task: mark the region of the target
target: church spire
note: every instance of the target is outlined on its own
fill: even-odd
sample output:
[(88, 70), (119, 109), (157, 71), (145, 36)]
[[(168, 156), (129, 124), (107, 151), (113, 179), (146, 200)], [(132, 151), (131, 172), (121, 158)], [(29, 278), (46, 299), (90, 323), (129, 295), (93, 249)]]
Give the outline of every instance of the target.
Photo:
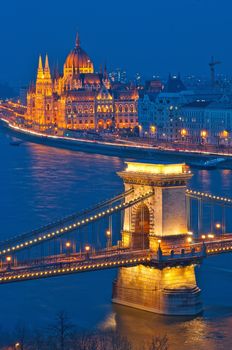
[(44, 75), (42, 60), (42, 58), (40, 54), (39, 59), (37, 74), (37, 79), (43, 79)]
[(76, 42), (75, 43), (77, 48), (80, 47), (80, 40), (78, 32), (77, 31), (76, 38)]
[(50, 80), (51, 80), (51, 76), (49, 64), (48, 59), (48, 55), (46, 54), (45, 62), (44, 73), (44, 78)]

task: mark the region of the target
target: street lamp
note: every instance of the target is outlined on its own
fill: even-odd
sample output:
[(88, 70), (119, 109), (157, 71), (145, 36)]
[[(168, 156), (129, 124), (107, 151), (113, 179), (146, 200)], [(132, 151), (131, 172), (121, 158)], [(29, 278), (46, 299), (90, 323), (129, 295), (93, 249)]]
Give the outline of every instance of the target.
[(112, 240), (111, 242), (112, 237), (110, 229), (108, 229), (106, 230), (107, 244), (107, 249), (109, 249), (112, 244)]
[(71, 251), (71, 242), (67, 241), (65, 244), (66, 250), (66, 254), (69, 255)]
[(202, 140), (202, 144), (204, 142), (207, 136), (207, 131), (205, 130), (201, 130), (201, 133), (200, 133)]
[(7, 256), (6, 259), (6, 260), (9, 264), (10, 262), (11, 264), (12, 258), (11, 256)]
[(70, 248), (71, 247), (71, 243), (70, 242), (66, 242), (65, 246), (67, 247), (65, 248)]
[(86, 245), (85, 248), (86, 255), (86, 259), (89, 259), (89, 254), (91, 249), (90, 245)]
[(184, 142), (184, 140), (187, 135), (187, 131), (184, 127), (182, 130), (181, 128), (181, 136), (183, 140)]

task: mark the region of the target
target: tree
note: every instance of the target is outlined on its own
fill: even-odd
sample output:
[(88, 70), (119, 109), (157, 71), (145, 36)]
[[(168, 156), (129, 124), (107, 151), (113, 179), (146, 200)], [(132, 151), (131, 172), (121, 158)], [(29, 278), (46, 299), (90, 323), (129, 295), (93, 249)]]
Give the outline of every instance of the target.
[(56, 342), (58, 350), (63, 350), (67, 349), (68, 344), (71, 339), (73, 332), (74, 327), (71, 323), (68, 316), (67, 315), (64, 311), (62, 311), (57, 314), (55, 324), (50, 327), (51, 335), (55, 340), (55, 344)]

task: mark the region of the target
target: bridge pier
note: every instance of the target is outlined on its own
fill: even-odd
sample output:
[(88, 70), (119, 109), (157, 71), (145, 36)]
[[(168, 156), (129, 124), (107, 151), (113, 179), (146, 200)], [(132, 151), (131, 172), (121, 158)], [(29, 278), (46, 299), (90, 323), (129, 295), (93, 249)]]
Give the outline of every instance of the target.
[(160, 269), (142, 265), (138, 265), (138, 266), (126, 268), (120, 268), (117, 279), (114, 283), (113, 288), (113, 302), (119, 304), (143, 310), (165, 315), (194, 315), (198, 314), (202, 311), (202, 307), (200, 291), (196, 283), (194, 267), (193, 265), (182, 267), (175, 267)]
[[(168, 255), (178, 247), (178, 255), (186, 251), (190, 251), (188, 236), (186, 201), (186, 188), (187, 182), (192, 176), (184, 164), (149, 164), (128, 162), (128, 168), (118, 174), (124, 181), (126, 191), (133, 187), (134, 191), (129, 196), (132, 201), (133, 197), (152, 191), (153, 195), (131, 209), (125, 211), (122, 235), (122, 246), (126, 248), (139, 249), (148, 249), (155, 257), (160, 246), (164, 254)], [(200, 290), (197, 286), (194, 267), (191, 260), (184, 262), (182, 266), (167, 265), (160, 267), (144, 265), (119, 269), (118, 276), (113, 286), (113, 302), (156, 313), (168, 315), (196, 315), (202, 311), (202, 305), (200, 295)]]

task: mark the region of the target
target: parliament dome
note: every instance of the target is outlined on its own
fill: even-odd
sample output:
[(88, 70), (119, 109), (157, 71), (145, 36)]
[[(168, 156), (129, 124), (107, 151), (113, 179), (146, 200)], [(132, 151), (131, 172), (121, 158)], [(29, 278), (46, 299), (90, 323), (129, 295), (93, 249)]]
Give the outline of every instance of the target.
[(81, 48), (80, 43), (79, 35), (77, 33), (76, 39), (76, 43), (75, 47), (69, 54), (66, 59), (64, 66), (64, 70), (68, 73), (93, 73), (94, 71), (93, 64), (86, 52)]

